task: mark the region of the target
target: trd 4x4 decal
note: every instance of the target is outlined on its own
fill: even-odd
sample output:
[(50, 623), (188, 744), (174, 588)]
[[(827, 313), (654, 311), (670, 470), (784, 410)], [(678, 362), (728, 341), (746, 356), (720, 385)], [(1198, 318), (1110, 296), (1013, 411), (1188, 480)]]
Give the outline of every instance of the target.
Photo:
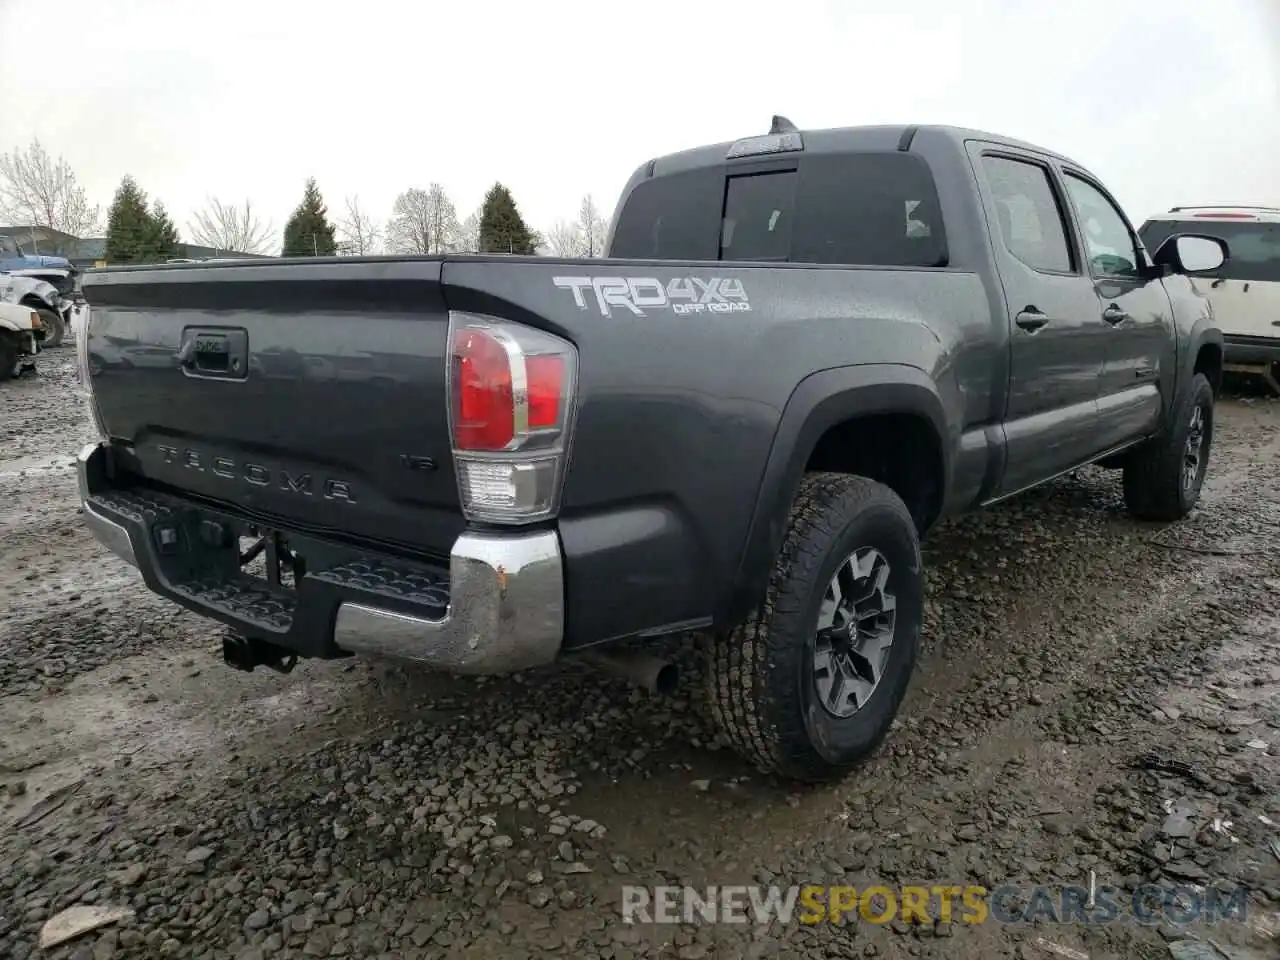
[(579, 277), (553, 277), (553, 284), (558, 288), (571, 291), (577, 307), (582, 310), (590, 309), (589, 300), (594, 302), (602, 316), (611, 317), (615, 308), (625, 309), (635, 316), (644, 316), (649, 309), (668, 309), (679, 315), (710, 313), (725, 314), (752, 310), (741, 280), (730, 278), (677, 277), (665, 282), (656, 278), (626, 277)]

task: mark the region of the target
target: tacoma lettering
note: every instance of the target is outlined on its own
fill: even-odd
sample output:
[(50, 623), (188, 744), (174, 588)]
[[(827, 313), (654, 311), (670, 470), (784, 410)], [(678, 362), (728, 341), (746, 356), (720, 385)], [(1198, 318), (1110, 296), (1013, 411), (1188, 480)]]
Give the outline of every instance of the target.
[[(308, 497), (313, 496), (317, 486), (312, 474), (308, 472), (294, 474), (284, 469), (273, 470), (264, 465), (247, 461), (239, 462), (224, 456), (210, 457), (198, 449), (161, 444), (156, 447), (164, 463), (178, 464), (185, 468), (202, 472), (206, 471), (219, 478), (230, 480), (240, 480), (254, 487), (275, 487), (283, 492)], [(333, 478), (322, 478), (318, 485), (324, 499), (356, 503), (356, 496), (350, 484), (346, 481)]]

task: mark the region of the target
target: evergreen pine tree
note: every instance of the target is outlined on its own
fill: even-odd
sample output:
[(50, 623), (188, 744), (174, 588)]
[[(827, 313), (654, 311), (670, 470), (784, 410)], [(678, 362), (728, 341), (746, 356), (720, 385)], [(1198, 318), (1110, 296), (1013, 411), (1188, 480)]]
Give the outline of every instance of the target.
[(140, 262), (146, 255), (149, 243), (153, 237), (153, 222), (147, 208), (145, 195), (133, 178), (126, 175), (117, 190), (109, 210), (106, 243), (104, 255), (108, 263), (113, 264)]
[(306, 181), (303, 200), (287, 222), (284, 231), (282, 256), (331, 256), (336, 255), (335, 226), (327, 220), (327, 211), (314, 177)]
[(481, 253), (509, 253), (530, 255), (534, 254), (540, 238), (526, 224), (520, 214), (510, 191), (500, 183), (496, 183), (486, 194), (482, 208), (479, 232), (479, 248)]
[(151, 218), (142, 259), (148, 262), (161, 262), (180, 256), (180, 240), (175, 226), (162, 203), (157, 200)]

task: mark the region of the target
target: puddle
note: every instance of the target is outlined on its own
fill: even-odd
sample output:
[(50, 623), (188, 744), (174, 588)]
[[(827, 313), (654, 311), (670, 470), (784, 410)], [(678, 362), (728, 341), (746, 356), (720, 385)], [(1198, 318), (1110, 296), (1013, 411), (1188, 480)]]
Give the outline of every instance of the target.
[(252, 732), (254, 748), (270, 749), (284, 737), (295, 739), (300, 720), (316, 731), (332, 734), (324, 714), (330, 704), (353, 692), (349, 683), (337, 683), (334, 668), (311, 669), (312, 678), (284, 677), (262, 671), (227, 682), (226, 668), (209, 657), (183, 652), (131, 657), (79, 678), (58, 695), (38, 698), (12, 697), (0, 701), (0, 728), (7, 732), (0, 746), (0, 782), (12, 786), (21, 781), (25, 791), (0, 810), (0, 824), (17, 823), (44, 799), (86, 777), (118, 771), (137, 787), (153, 775), (171, 782), (173, 765), (198, 766), (200, 779), (210, 781), (243, 750)]
[(74, 467), (74, 458), (65, 453), (51, 454), (28, 454), (6, 459), (0, 460), (0, 478), (11, 478), (44, 474), (51, 474), (71, 471)]
[(1246, 622), (1212, 654), (1205, 682), (1201, 686), (1174, 688), (1160, 706), (1167, 713), (1176, 711), (1238, 731), (1244, 741), (1264, 741), (1270, 754), (1280, 754), (1280, 617), (1260, 616)]

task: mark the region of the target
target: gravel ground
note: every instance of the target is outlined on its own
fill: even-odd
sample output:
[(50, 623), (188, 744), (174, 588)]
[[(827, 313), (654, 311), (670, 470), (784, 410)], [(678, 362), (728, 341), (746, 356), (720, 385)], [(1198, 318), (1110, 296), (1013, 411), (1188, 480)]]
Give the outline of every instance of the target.
[[(458, 681), (364, 660), (303, 664), (291, 675), (234, 673), (220, 663), (218, 628), (151, 596), (132, 571), (98, 546), (78, 522), (71, 457), (87, 436), (69, 348), (46, 354), (39, 375), (0, 387), (0, 958), (275, 957), (722, 957), (1158, 958), (1172, 955), (1167, 941), (1210, 935), (1229, 958), (1276, 956), (1280, 919), (1280, 485), (1280, 403), (1237, 398), (1225, 401), (1204, 505), (1178, 527), (1140, 526), (1123, 513), (1116, 474), (1090, 469), (984, 513), (947, 524), (930, 538), (927, 622), (920, 670), (889, 743), (856, 775), (840, 786), (801, 790), (755, 773), (714, 742), (690, 678), (676, 697), (660, 699), (569, 667), (498, 681)], [(622, 883), (1087, 884), (1091, 870), (1099, 885), (1186, 884), (1249, 889), (1246, 920), (1202, 926), (851, 923), (845, 926), (625, 925), (618, 918)], [(129, 907), (131, 917), (48, 951), (35, 946), (45, 920), (73, 904)]]

